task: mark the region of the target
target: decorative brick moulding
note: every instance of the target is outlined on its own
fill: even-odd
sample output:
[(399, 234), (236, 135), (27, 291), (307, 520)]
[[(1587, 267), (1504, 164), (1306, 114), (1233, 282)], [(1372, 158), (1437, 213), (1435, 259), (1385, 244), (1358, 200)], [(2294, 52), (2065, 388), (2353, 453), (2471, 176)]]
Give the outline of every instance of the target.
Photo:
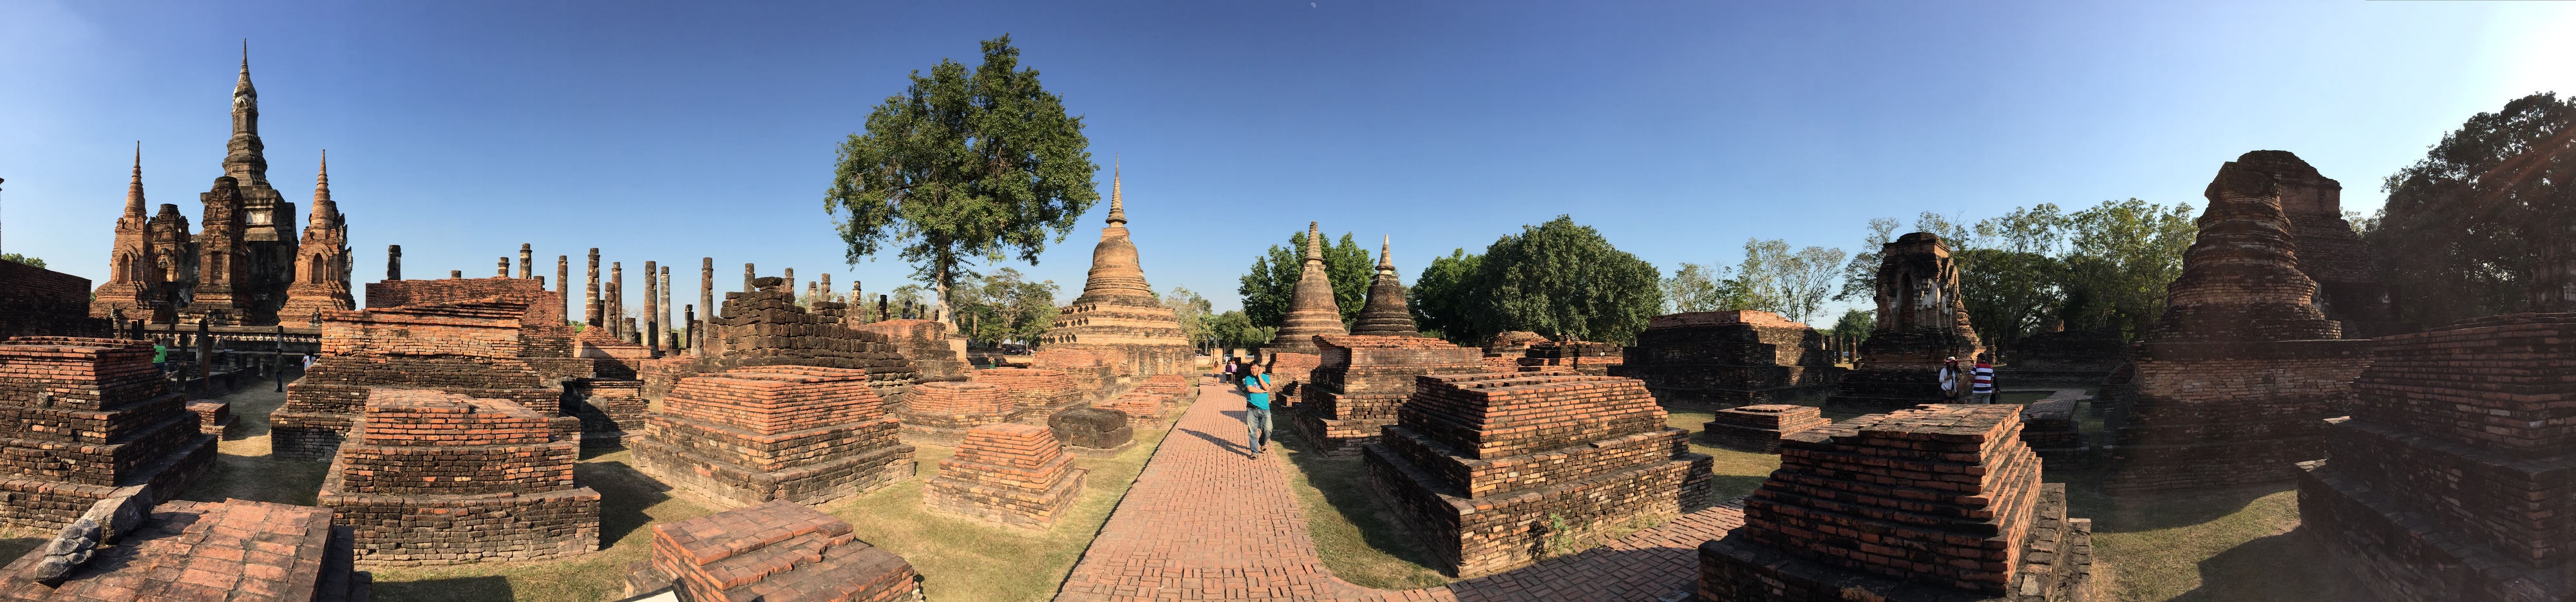
[(325, 478), (318, 502), (338, 512), (334, 522), (353, 527), (358, 561), (382, 564), (442, 564), (543, 559), (589, 552), (599, 549), (601, 495), (575, 482), (574, 469), (580, 442), (553, 429), (548, 418), (512, 402), (417, 389), (374, 389), (368, 397), (364, 412)]
[(818, 504), (873, 490), (914, 474), (913, 447), (898, 441), (898, 419), (887, 413), (873, 391), (869, 372), (858, 369), (777, 365), (739, 368), (727, 372), (683, 379), (663, 402), (663, 412), (648, 417), (649, 435), (628, 438), (640, 471), (720, 506), (739, 506), (779, 500)]
[(1324, 364), (1310, 372), (1310, 388), (1303, 397), (1307, 401), (1298, 411), (1277, 417), (1327, 455), (1344, 456), (1358, 453), (1362, 446), (1379, 440), (1383, 427), (1396, 422), (1397, 409), (1413, 392), (1417, 376), (1483, 373), (1480, 351), (1429, 338), (1398, 336), (1323, 335), (1315, 339)]
[(344, 602), (368, 600), (372, 592), (370, 574), (352, 570), (352, 530), (334, 526), (331, 508), (230, 500), (220, 503), (173, 501), (154, 506), (147, 500), (128, 495), (104, 499), (76, 526), (0, 570), (0, 602), (232, 601), (237, 602)]
[(2317, 287), (2299, 268), (2279, 187), (2270, 174), (2228, 162), (2205, 191), (2209, 203), (2194, 244), (2186, 251), (2183, 273), (2168, 287), (2168, 310), (2132, 353), (2136, 387), (2106, 416), (2103, 489), (2116, 493), (2290, 482), (2299, 474), (2297, 463), (2324, 457), (2325, 419), (2348, 413), (2354, 380), (2369, 363), (2369, 341), (2341, 339), (2340, 323), (2325, 318), (2314, 303)]
[(190, 411), (150, 362), (153, 350), (147, 341), (58, 337), (19, 337), (0, 342), (0, 502), (0, 524), (39, 529), (60, 528), (121, 487), (144, 485), (163, 498), (174, 496), (213, 468), (216, 436), (201, 433), (201, 417)]
[(1707, 600), (1825, 602), (2081, 601), (2091, 599), (2090, 519), (2067, 519), (2064, 485), (2041, 483), (2040, 461), (2019, 439), (2019, 406), (1930, 404), (1915, 409), (1863, 416), (1781, 439), (1782, 467), (1745, 501), (1744, 525), (1700, 547), (1699, 595)]
[(1048, 530), (1080, 495), (1087, 470), (1073, 466), (1048, 428), (1021, 424), (987, 424), (970, 429), (954, 455), (940, 462), (937, 474), (928, 480), (923, 491), (923, 504), (929, 509), (1022, 528)]
[(921, 602), (920, 577), (904, 558), (857, 540), (849, 524), (802, 505), (780, 500), (691, 519), (653, 525), (652, 559), (627, 566), (627, 595), (634, 596), (667, 589), (681, 602)]
[(1807, 406), (1772, 404), (1762, 404), (1719, 410), (1714, 413), (1714, 419), (1703, 426), (1709, 442), (1720, 447), (1755, 453), (1775, 453), (1783, 436), (1825, 426), (1831, 422), (1822, 417), (1818, 408)]
[(1937, 375), (1945, 360), (1956, 357), (1963, 367), (1972, 366), (1983, 347), (1971, 324), (1961, 297), (1959, 267), (1944, 239), (1927, 231), (1907, 234), (1883, 246), (1875, 286), (1876, 320), (1871, 334), (1861, 343), (1853, 368), (1840, 379), (1824, 407), (1829, 410), (1852, 412), (1880, 412), (1907, 408), (1917, 404), (1944, 402)]
[(2576, 582), (2570, 582), (2570, 549), (2576, 549), (2576, 496), (2569, 479), (2576, 441), (2576, 313), (2510, 314), (2464, 321), (2431, 331), (2378, 338), (2372, 363), (2355, 384), (2359, 397), (2349, 418), (2334, 422), (2325, 439), (2326, 460), (2307, 463), (2298, 484), (2302, 534), (2320, 541), (2334, 564), (2384, 599), (2402, 601), (2461, 600), (2552, 601), (2576, 598)]
[(1363, 458), (1368, 486), (1437, 561), (1438, 568), (1461, 577), (1489, 575), (1538, 561), (1548, 550), (1581, 548), (1612, 532), (1665, 520), (1711, 504), (1711, 457), (1688, 451), (1687, 432), (1665, 426), (1667, 415), (1637, 380), (1563, 373), (1424, 375), (1379, 442), (1365, 446)]
[(1638, 335), (1637, 344), (1624, 349), (1624, 362), (1607, 368), (1608, 375), (1638, 378), (1668, 408), (1722, 408), (1753, 404), (1767, 404), (1820, 397), (1830, 392), (1843, 372), (1822, 348), (1824, 337), (1804, 324), (1788, 321), (1770, 312), (1744, 310), (1669, 314), (1650, 318), (1649, 327)]
[(1021, 410), (1001, 386), (978, 382), (927, 382), (918, 384), (912, 389), (913, 400), (900, 416), (902, 433), (930, 441), (953, 443), (963, 437), (967, 429), (980, 425), (1014, 421)]
[(1003, 388), (1005, 394), (1017, 406), (1018, 416), (1015, 420), (1022, 423), (1046, 424), (1052, 415), (1064, 411), (1088, 406), (1083, 392), (1068, 374), (1061, 370), (1029, 368), (991, 368), (976, 371), (973, 382), (992, 384)]

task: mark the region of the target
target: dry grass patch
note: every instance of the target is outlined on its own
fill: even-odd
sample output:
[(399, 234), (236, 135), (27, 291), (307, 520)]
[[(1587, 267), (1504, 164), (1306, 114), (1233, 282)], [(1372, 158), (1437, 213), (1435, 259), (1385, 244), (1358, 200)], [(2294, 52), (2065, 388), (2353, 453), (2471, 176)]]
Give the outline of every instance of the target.
[(284, 403), (286, 394), (272, 391), (268, 386), (256, 386), (221, 397), (237, 420), (236, 426), (218, 442), (214, 469), (181, 494), (177, 499), (219, 503), (227, 498), (305, 506), (316, 505), (319, 488), (327, 473), (329, 462), (308, 462), (276, 459), (270, 455), (268, 414)]

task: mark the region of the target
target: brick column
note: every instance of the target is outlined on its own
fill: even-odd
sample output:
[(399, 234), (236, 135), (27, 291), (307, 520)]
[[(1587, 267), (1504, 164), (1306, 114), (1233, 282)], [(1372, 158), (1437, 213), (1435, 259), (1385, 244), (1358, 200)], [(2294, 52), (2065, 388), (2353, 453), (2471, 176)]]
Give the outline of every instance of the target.
[(386, 280), (401, 280), (401, 245), (388, 245), (388, 259)]
[(562, 315), (568, 319), (572, 314), (569, 284), (569, 267), (568, 256), (559, 255), (555, 289), (559, 297), (558, 302), (562, 304)]
[(596, 328), (604, 325), (601, 303), (601, 291), (599, 266), (600, 260), (598, 248), (590, 248), (588, 256), (587, 283), (585, 297), (584, 322), (588, 327)]
[(519, 251), (519, 279), (534, 279), (532, 248), (529, 243), (523, 243)]
[(645, 263), (644, 286), (645, 290), (640, 342), (657, 356), (661, 353), (660, 329), (659, 318), (660, 289), (656, 275), (658, 271), (658, 262), (649, 260)]

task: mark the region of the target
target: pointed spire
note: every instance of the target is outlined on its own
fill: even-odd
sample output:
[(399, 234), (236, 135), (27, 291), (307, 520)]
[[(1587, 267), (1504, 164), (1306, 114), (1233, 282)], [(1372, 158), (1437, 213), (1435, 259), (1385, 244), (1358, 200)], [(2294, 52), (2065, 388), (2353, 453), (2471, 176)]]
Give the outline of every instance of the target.
[(266, 186), (265, 171), (267, 165), (263, 156), (264, 146), (258, 136), (257, 92), (253, 86), (247, 62), (247, 42), (244, 38), (242, 62), (232, 100), (233, 133), (227, 144), (227, 154), (224, 164), (226, 174), (232, 176), (245, 188)]
[(312, 209), (308, 220), (314, 225), (328, 227), (329, 220), (337, 218), (336, 206), (330, 194), (327, 170), (327, 149), (322, 151), (317, 176)]
[(140, 142), (137, 141), (134, 161), (125, 210), (126, 216), (141, 217), (145, 216), (144, 208), (146, 204), (144, 190), (141, 178), (140, 151)]
[(1420, 337), (1405, 301), (1405, 290), (1391, 262), (1391, 235), (1382, 242), (1381, 255), (1362, 310), (1355, 318), (1351, 331), (1354, 335)]
[(1318, 222), (1310, 221), (1310, 227), (1307, 237), (1307, 244), (1304, 253), (1306, 262), (1321, 262), (1323, 258), (1319, 225)]
[(1393, 273), (1394, 267), (1391, 261), (1391, 235), (1387, 235), (1382, 238), (1382, 244), (1381, 253), (1377, 267), (1377, 271), (1381, 273)]
[(1123, 203), (1121, 187), (1120, 167), (1113, 163), (1113, 185), (1112, 204), (1106, 222), (1113, 224), (1123, 224), (1128, 222), (1123, 209)]

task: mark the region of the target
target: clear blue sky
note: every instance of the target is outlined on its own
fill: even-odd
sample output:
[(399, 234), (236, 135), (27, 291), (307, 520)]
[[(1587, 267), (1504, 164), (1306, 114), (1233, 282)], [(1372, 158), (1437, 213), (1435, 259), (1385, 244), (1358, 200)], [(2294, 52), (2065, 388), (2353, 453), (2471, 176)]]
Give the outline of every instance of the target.
[[(137, 3), (0, 0), (0, 170), (6, 250), (42, 256), (58, 270), (101, 279), (135, 140), (143, 141), (148, 197), (199, 218), (196, 197), (220, 171), (238, 43), (249, 37), (272, 180), (292, 199), (307, 199), (316, 153), (331, 150), (335, 198), (349, 217), (360, 283), (381, 277), (385, 244), (405, 246), (407, 276), (488, 275), (493, 259), (533, 242), (543, 265), (593, 246), (636, 270), (647, 259), (679, 263), (674, 284), (693, 292), (697, 257), (716, 257), (720, 290), (734, 287), (743, 261), (889, 289), (910, 271), (891, 257), (847, 267), (821, 204), (836, 143), (862, 126), (867, 109), (944, 56), (974, 63), (978, 41), (1008, 32), (1087, 128), (1106, 194), (1110, 157), (1123, 154), (1130, 216), (1149, 280), (1160, 289), (1183, 285), (1234, 308), (1236, 279), (1257, 253), (1313, 220), (1371, 242), (1390, 234), (1408, 283), (1430, 255), (1469, 248), (1565, 212), (1657, 266), (1735, 263), (1748, 236), (1856, 250), (1868, 218), (1933, 211), (1974, 220), (2028, 204), (2088, 205), (2117, 197), (2192, 203), (2220, 163), (2252, 149), (2290, 149), (2346, 184), (2347, 209), (2374, 210), (2380, 181), (2471, 115), (2532, 91), (2576, 89), (2576, 5), (2448, 2), (1848, 3), (1647, 2), (1583, 3), (1273, 1), (878, 3)], [(1078, 292), (1104, 205), (1026, 271)]]

